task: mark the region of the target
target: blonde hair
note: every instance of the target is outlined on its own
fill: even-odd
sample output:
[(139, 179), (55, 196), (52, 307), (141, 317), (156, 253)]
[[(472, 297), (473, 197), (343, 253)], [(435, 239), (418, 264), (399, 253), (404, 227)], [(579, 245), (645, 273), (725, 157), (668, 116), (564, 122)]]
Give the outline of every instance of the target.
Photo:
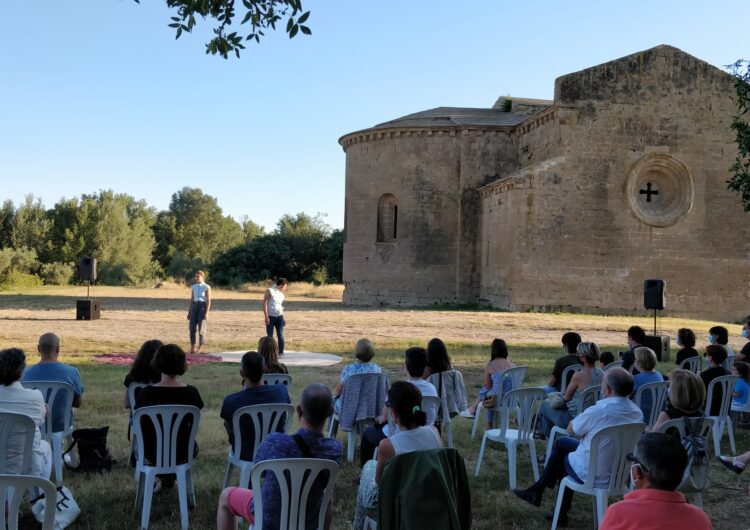
[(599, 359), (600, 354), (600, 350), (597, 344), (593, 342), (582, 342), (577, 345), (577, 354), (582, 355), (587, 363), (592, 365), (596, 363)]
[(675, 369), (670, 376), (669, 398), (672, 405), (676, 408), (684, 412), (690, 413), (698, 411), (702, 408), (706, 398), (706, 390), (703, 382), (700, 377), (688, 370), (682, 369)]
[(365, 338), (363, 338), (358, 340), (355, 346), (355, 357), (365, 364), (374, 358), (375, 352), (374, 346), (371, 341)]
[(270, 373), (284, 373), (278, 358), (278, 346), (276, 341), (273, 337), (263, 336), (258, 340), (258, 351), (264, 359), (267, 370)]
[(651, 348), (640, 346), (642, 347), (636, 347), (634, 351), (636, 361), (641, 368), (645, 371), (650, 371), (654, 369), (657, 365), (657, 358), (655, 353)]

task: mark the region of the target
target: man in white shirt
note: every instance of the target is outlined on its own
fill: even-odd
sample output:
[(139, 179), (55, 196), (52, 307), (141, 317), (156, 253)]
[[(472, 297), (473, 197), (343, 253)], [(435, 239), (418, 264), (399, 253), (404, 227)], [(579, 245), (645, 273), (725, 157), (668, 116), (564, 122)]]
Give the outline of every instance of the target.
[[(189, 353), (200, 353), (204, 343), (208, 317), (211, 305), (211, 287), (205, 281), (205, 272), (200, 270), (195, 273), (195, 281), (191, 288), (191, 295), (187, 318), (189, 322), (189, 329), (191, 348)], [(196, 340), (196, 332), (198, 335), (198, 349), (195, 348)]]
[[(536, 506), (540, 506), (544, 488), (554, 488), (559, 481), (567, 475), (582, 483), (586, 480), (588, 473), (587, 467), (591, 450), (591, 440), (596, 433), (606, 427), (643, 422), (643, 415), (640, 409), (629, 397), (633, 393), (634, 383), (633, 375), (621, 368), (614, 368), (605, 372), (602, 388), (605, 398), (597, 402), (571, 421), (567, 428), (570, 437), (565, 436), (558, 439), (539, 479), (535, 484), (524, 490), (514, 489), (513, 492), (520, 498)], [(613, 457), (612, 440), (604, 439), (598, 449), (596, 486), (606, 486), (610, 479), (609, 474)], [(558, 523), (561, 527), (567, 525), (567, 513), (571, 505), (573, 491), (566, 488)], [(551, 514), (547, 514), (547, 518), (552, 519)]]
[(284, 355), (284, 340), (283, 329), (285, 325), (284, 310), (283, 306), (285, 299), (284, 290), (289, 282), (284, 278), (279, 278), (276, 282), (275, 287), (270, 287), (264, 295), (263, 304), (264, 320), (268, 337), (273, 337), (274, 328), (276, 330), (279, 355)]

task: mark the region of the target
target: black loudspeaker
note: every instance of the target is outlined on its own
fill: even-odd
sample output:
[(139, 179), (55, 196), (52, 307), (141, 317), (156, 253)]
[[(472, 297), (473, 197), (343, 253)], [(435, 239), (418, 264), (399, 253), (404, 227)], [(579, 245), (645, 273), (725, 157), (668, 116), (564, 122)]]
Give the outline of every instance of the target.
[(663, 336), (647, 335), (643, 344), (645, 346), (651, 349), (656, 353), (657, 359), (659, 362), (670, 361), (670, 336)]
[(76, 320), (98, 320), (101, 316), (100, 300), (90, 299), (79, 299), (76, 303)]
[(644, 308), (650, 310), (663, 310), (665, 307), (665, 300), (664, 298), (666, 282), (664, 280), (654, 279), (649, 279), (644, 282)]
[(88, 256), (87, 257), (83, 257), (80, 261), (78, 269), (78, 279), (85, 282), (87, 281), (91, 283), (95, 282), (97, 278), (97, 262), (96, 258)]

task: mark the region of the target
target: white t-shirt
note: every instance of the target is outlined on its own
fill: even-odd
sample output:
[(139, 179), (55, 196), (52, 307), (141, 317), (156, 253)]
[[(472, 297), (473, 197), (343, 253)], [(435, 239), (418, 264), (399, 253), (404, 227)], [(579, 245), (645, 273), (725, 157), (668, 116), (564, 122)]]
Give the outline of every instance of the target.
[(209, 285), (204, 282), (192, 284), (193, 301), (207, 303), (207, 294), (211, 289)]
[[(32, 475), (48, 478), (51, 460), (51, 450), (49, 444), (42, 440), (39, 427), (45, 420), (46, 410), (44, 398), (39, 390), (26, 389), (17, 381), (8, 386), (0, 385), (0, 411), (26, 415), (31, 418), (36, 426), (32, 448), (31, 471)], [(19, 475), (22, 471), (24, 435), (20, 433), (10, 435), (8, 443), (7, 465), (10, 473)]]
[(442, 447), (442, 443), (433, 426), (427, 425), (409, 430), (400, 430), (390, 438), (395, 454), (398, 455), (415, 451), (435, 449)]
[[(412, 378), (406, 380), (417, 387), (420, 391), (423, 397), (428, 396), (437, 397), (437, 390), (433, 384), (423, 379), (410, 379)], [(433, 425), (437, 414), (437, 406), (432, 406), (430, 407), (426, 407), (424, 411), (427, 417), (427, 425)]]
[(283, 315), (284, 311), (283, 305), (285, 298), (283, 292), (275, 287), (270, 287), (268, 291), (270, 297), (267, 303), (268, 305), (268, 315), (276, 317)]

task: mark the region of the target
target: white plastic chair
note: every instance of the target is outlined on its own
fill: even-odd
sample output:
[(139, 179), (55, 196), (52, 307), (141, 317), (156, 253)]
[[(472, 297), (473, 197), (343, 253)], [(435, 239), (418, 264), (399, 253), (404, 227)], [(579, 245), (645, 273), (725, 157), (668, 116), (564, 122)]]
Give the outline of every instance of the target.
[[(18, 517), (20, 506), (23, 501), (25, 492), (35, 487), (42, 491), (46, 499), (57, 499), (57, 491), (55, 485), (48, 480), (33, 476), (0, 474), (0, 528), (11, 530), (19, 530)], [(56, 510), (45, 506), (42, 530), (53, 530), (55, 526), (55, 518)]]
[(323, 480), (327, 474), (327, 478), (319, 509), (318, 524), (318, 529), (323, 530), (327, 507), (332, 494), (339, 467), (337, 463), (330, 460), (311, 458), (292, 458), (284, 459), (268, 460), (256, 463), (251, 473), (251, 488), (256, 496), (254, 518), (254, 528), (263, 528), (263, 498), (262, 479), (264, 472), (266, 481), (272, 472), (279, 484), (279, 494), (281, 501), (279, 528), (290, 530), (306, 530), (306, 523), (307, 505), (313, 484), (319, 487), (323, 484), (316, 484), (318, 477)]
[(651, 406), (649, 418), (644, 417), (644, 421), (646, 422), (649, 429), (654, 425), (658, 417), (665, 407), (669, 388), (669, 382), (665, 381), (648, 383), (638, 388), (634, 397), (634, 402), (638, 407), (642, 409), (642, 402), (644, 394), (650, 394), (651, 400)]
[[(551, 530), (556, 530), (565, 489), (569, 488), (576, 492), (581, 493), (595, 497), (595, 528), (599, 527), (607, 507), (609, 496), (623, 496), (628, 490), (629, 466), (625, 456), (633, 450), (645, 427), (644, 423), (637, 423), (606, 427), (595, 433), (591, 440), (591, 449), (587, 466), (586, 481), (582, 484), (568, 476), (562, 479), (559, 486)], [(610, 478), (607, 487), (596, 487), (597, 464), (600, 447), (608, 439), (613, 455), (609, 474)]]
[(578, 364), (568, 366), (564, 369), (561, 375), (561, 382), (560, 386), (561, 387), (563, 395), (566, 391), (567, 387), (570, 383), (574, 374), (579, 371), (583, 370), (583, 365)]
[[(136, 409), (134, 413), (133, 428), (137, 445), (137, 457), (135, 474), (137, 485), (134, 510), (142, 498), (141, 529), (147, 530), (149, 522), (155, 477), (162, 474), (177, 474), (177, 480), (182, 530), (188, 530), (188, 491), (194, 507), (196, 503), (191, 472), (194, 458), (195, 440), (200, 421), (201, 413), (197, 407), (186, 405), (159, 405)], [(189, 417), (193, 418), (189, 437), (187, 451), (187, 462), (178, 464), (177, 457), (178, 434), (181, 424)], [(151, 422), (155, 432), (155, 461), (149, 464), (145, 462), (145, 446), (142, 430), (143, 420)]]
[(262, 376), (262, 380), (264, 385), (282, 384), (286, 386), (289, 394), (291, 395), (292, 389), (292, 376), (287, 374), (275, 373), (267, 373)]
[(622, 367), (623, 361), (619, 360), (621, 361), (614, 361), (604, 366), (603, 371), (606, 371), (613, 368), (618, 368)]
[(229, 486), (234, 468), (238, 467), (240, 471), (240, 477), (239, 486), (248, 487), (253, 461), (241, 460), (241, 455), (243, 436), (251, 434), (242, 432), (243, 417), (247, 417), (252, 424), (254, 433), (252, 453), (254, 458), (260, 444), (271, 432), (287, 432), (295, 408), (290, 404), (259, 404), (240, 408), (234, 412), (232, 420), (234, 443), (228, 454), (227, 469), (224, 484), (225, 488)]
[[(707, 390), (707, 398), (705, 411), (708, 417), (714, 419), (713, 430), (713, 438), (715, 455), (717, 458), (720, 454), (720, 445), (724, 430), (726, 429), (728, 433), (732, 454), (736, 455), (736, 447), (734, 438), (732, 421), (729, 412), (731, 405), (732, 394), (734, 386), (738, 376), (730, 375), (717, 377), (709, 383)], [(720, 385), (722, 388), (722, 397), (718, 416), (708, 416), (712, 408), (714, 394), (713, 393), (715, 385)]]
[[(519, 444), (526, 444), (529, 448), (534, 478), (538, 481), (539, 473), (533, 431), (537, 412), (542, 403), (546, 398), (546, 393), (542, 388), (522, 388), (510, 391), (502, 397), (500, 427), (484, 432), (475, 472), (475, 476), (479, 475), (485, 447), (488, 440), (501, 443), (507, 447), (508, 453), (508, 470), (510, 489), (516, 488), (517, 477), (516, 466), (517, 449)], [(517, 417), (518, 429), (509, 429), (509, 418), (512, 410), (517, 411)]]
[[(576, 417), (581, 414), (584, 410), (593, 405), (600, 399), (602, 399), (602, 385), (594, 385), (583, 390), (579, 398), (576, 409)], [(568, 435), (567, 428), (565, 428), (554, 426), (551, 431), (548, 440), (546, 451), (545, 462), (549, 461), (550, 456), (552, 452), (553, 447), (558, 435), (564, 436)]]
[(448, 386), (453, 383), (458, 387), (461, 395), (466, 397), (466, 392), (463, 377), (461, 372), (455, 369), (444, 372), (432, 374), (428, 379), (440, 393), (440, 377), (442, 374), (443, 380), (441, 414), (442, 419), (441, 432), (445, 434), (448, 447), (453, 447), (452, 427), (451, 416), (451, 410), (456, 414), (466, 409), (467, 403), (456, 401), (456, 395), (453, 396), (454, 400), (450, 404), (448, 401)]
[[(23, 436), (22, 464), (21, 469), (13, 474), (30, 474), (31, 462), (33, 443), (36, 427), (34, 422), (30, 417), (23, 414), (8, 412), (0, 412), (0, 473), (5, 474), (11, 473), (8, 467), (8, 449), (11, 436), (17, 437)], [(1, 524), (0, 528), (4, 528)]]
[[(511, 378), (511, 390), (519, 389), (523, 386), (523, 382), (529, 366), (518, 366), (503, 371), (498, 374), (500, 376), (499, 389), (502, 391), (505, 382), (505, 378)], [(483, 404), (481, 400), (477, 406), (476, 412), (474, 417), (471, 435), (471, 439), (475, 437), (477, 430), (480, 416), (482, 415)], [(497, 396), (497, 399), (495, 411), (499, 411), (502, 396)]]
[(131, 414), (136, 402), (137, 396), (136, 394), (143, 388), (149, 385), (146, 384), (134, 382), (128, 386), (128, 399), (130, 404)]
[(735, 362), (735, 356), (733, 355), (728, 355), (724, 362), (723, 361), (722, 365), (725, 369), (731, 373), (732, 370)]
[[(25, 388), (32, 389), (38, 389), (42, 393), (49, 411), (44, 422), (41, 427), (42, 438), (49, 441), (51, 447), (55, 477), (55, 483), (58, 487), (63, 483), (63, 440), (72, 434), (73, 429), (72, 420), (72, 406), (75, 395), (74, 387), (67, 383), (47, 381), (29, 381), (22, 383)], [(56, 418), (54, 414), (54, 404), (60, 394), (64, 396), (64, 407), (63, 418)], [(63, 430), (54, 431), (53, 427), (55, 419), (63, 419)]]
[[(680, 440), (686, 435), (687, 430), (686, 423), (689, 421), (696, 423), (695, 429), (691, 431), (693, 434), (703, 437), (707, 445), (715, 422), (712, 418), (701, 417), (703, 418), (683, 418), (665, 421), (655, 432), (665, 433), (670, 429), (675, 429), (679, 432)], [(702, 493), (703, 489), (700, 490), (693, 488), (686, 489), (681, 487), (680, 491), (691, 496), (694, 505), (702, 508)], [(700, 427), (696, 424), (701, 421)], [(705, 449), (708, 450), (708, 444)]]
[(701, 362), (701, 358), (698, 356), (694, 356), (684, 360), (680, 363), (679, 368), (691, 371), (696, 374), (700, 373)]

